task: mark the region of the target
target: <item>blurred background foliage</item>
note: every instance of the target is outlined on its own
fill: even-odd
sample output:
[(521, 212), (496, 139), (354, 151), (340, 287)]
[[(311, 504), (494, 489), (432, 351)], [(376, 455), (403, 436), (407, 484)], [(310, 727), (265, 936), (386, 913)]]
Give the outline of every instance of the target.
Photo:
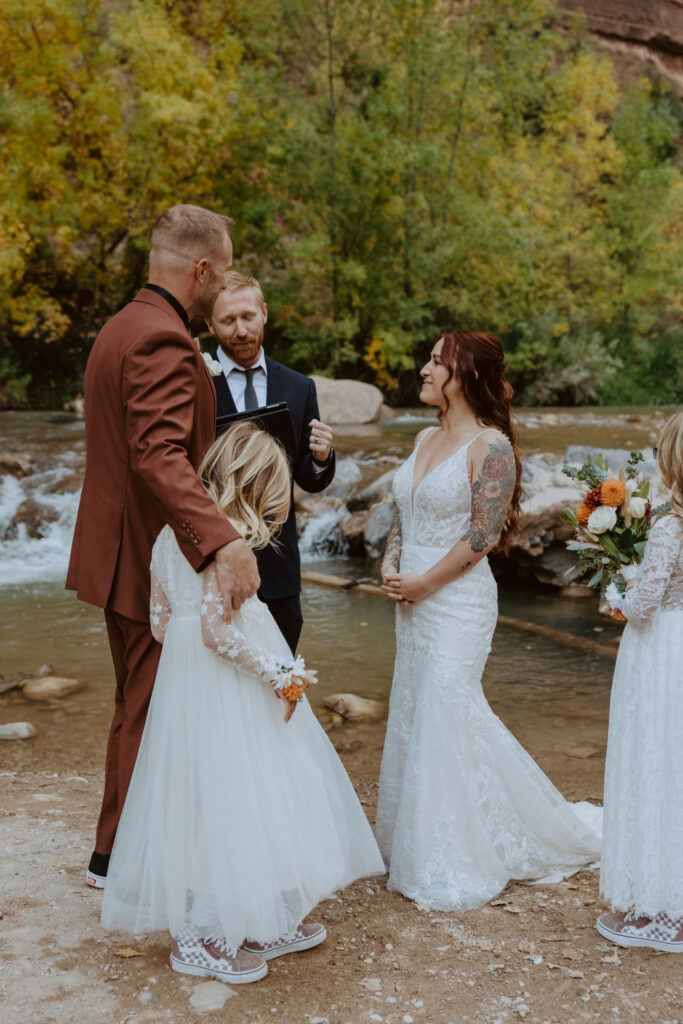
[(2, 0), (0, 33), (3, 78), (0, 106), (0, 404), (58, 404), (81, 389), (84, 362), (99, 325), (143, 284), (150, 226), (162, 210), (178, 201), (195, 202), (229, 214), (235, 221), (235, 266), (260, 276), (269, 305), (268, 347), (273, 355), (306, 372), (358, 377), (378, 384), (393, 404), (416, 401), (415, 370), (440, 332), (458, 327), (490, 330), (503, 340), (520, 400), (540, 404), (681, 402), (683, 398), (683, 279), (680, 243), (683, 225), (683, 182), (680, 163), (683, 105), (674, 89), (654, 74), (617, 74), (610, 58), (594, 50), (580, 20), (562, 21), (550, 0), (166, 0)]

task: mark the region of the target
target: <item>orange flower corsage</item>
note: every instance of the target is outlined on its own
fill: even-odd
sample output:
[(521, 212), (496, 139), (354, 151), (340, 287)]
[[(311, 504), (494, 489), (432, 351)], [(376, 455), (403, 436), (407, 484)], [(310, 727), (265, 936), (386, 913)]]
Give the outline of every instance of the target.
[(309, 684), (317, 682), (317, 676), (315, 670), (306, 670), (304, 659), (298, 655), (290, 667), (281, 666), (277, 676), (272, 683), (276, 693), (290, 701), (297, 702), (301, 700)]

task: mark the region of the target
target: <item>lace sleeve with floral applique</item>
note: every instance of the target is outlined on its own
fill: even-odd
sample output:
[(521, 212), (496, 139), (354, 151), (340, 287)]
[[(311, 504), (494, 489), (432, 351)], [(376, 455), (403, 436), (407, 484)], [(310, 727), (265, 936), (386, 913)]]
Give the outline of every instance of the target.
[(160, 582), (153, 569), (151, 575), (150, 608), (150, 624), (152, 633), (156, 641), (163, 645), (167, 625), (171, 614), (171, 606)]
[(681, 544), (683, 528), (677, 516), (667, 515), (658, 520), (652, 528), (642, 564), (634, 585), (624, 594), (620, 603), (621, 610), (632, 623), (643, 623), (649, 620), (658, 609), (683, 609), (683, 574), (681, 562)]
[(202, 639), (205, 646), (243, 671), (272, 685), (285, 673), (291, 672), (295, 663), (293, 658), (285, 659), (267, 653), (252, 646), (234, 623), (227, 623), (223, 617), (223, 605), (214, 565), (203, 572), (203, 594), (201, 606), (201, 619)]

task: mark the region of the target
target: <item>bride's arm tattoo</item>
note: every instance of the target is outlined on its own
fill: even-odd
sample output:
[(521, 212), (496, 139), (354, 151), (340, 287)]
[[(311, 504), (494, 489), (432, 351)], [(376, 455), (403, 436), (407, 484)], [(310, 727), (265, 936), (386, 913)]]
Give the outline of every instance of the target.
[(496, 441), (489, 444), (487, 453), (472, 485), (472, 495), (470, 528), (463, 539), (468, 541), (474, 552), (481, 552), (497, 542), (503, 530), (514, 491), (516, 479), (516, 467), (513, 453), (509, 445), (502, 441)]
[(393, 518), (388, 532), (385, 550), (382, 562), (382, 572), (393, 571), (398, 572), (400, 564), (400, 558), (402, 543), (402, 535), (399, 511), (396, 511)]

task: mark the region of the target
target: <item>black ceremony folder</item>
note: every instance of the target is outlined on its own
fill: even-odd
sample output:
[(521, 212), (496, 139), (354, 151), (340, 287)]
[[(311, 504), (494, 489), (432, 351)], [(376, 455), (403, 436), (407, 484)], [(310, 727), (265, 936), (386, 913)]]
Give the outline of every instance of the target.
[(218, 416), (216, 424), (216, 433), (217, 437), (235, 423), (246, 419), (252, 420), (259, 426), (280, 441), (289, 454), (295, 455), (298, 447), (296, 439), (292, 417), (286, 402), (281, 402), (252, 410)]

